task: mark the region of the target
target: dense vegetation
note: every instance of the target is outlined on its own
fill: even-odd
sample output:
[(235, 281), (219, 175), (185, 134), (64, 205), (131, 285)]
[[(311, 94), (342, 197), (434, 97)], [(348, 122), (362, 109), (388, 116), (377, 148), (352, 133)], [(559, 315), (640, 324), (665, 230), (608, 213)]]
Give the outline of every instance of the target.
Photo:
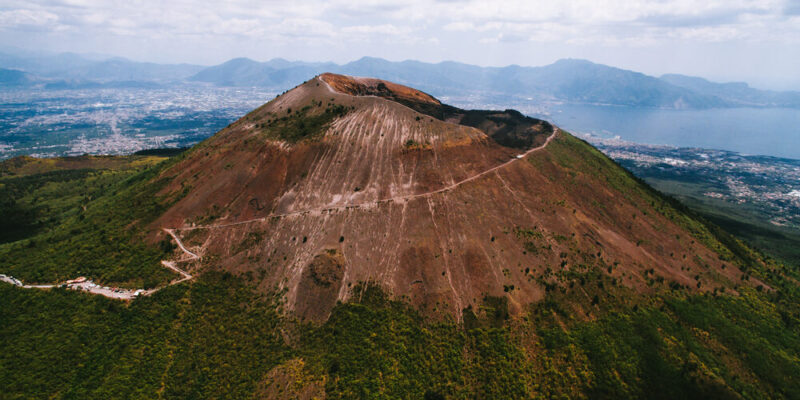
[[(87, 183), (87, 189), (98, 187), (93, 183), (85, 181), (93, 171), (89, 169), (75, 170), (55, 171), (29, 176), (2, 179), (0, 194), (0, 244), (20, 240), (31, 236), (47, 224), (57, 224), (64, 215), (58, 209), (70, 208), (75, 206), (77, 201), (73, 196), (69, 196), (69, 191), (78, 189), (72, 183)], [(64, 194), (60, 201), (56, 201), (55, 196), (45, 196), (44, 200), (38, 196), (25, 199), (35, 192), (43, 192), (54, 189)], [(45, 184), (50, 187), (44, 189)], [(83, 191), (78, 190), (79, 195)]]
[(0, 312), (0, 335), (3, 339), (0, 360), (0, 398), (46, 398), (52, 396), (64, 398), (152, 398), (161, 395), (170, 398), (243, 398), (252, 393), (265, 372), (285, 358), (288, 349), (280, 338), (278, 327), (279, 318), (274, 299), (257, 297), (230, 276), (210, 273), (192, 285), (171, 286), (148, 298), (139, 299), (130, 305), (101, 297), (60, 290), (46, 292), (20, 289), (7, 285), (0, 285), (0, 297), (4, 306)]
[[(427, 318), (403, 301), (389, 299), (378, 287), (363, 283), (353, 288), (352, 302), (336, 305), (327, 321), (321, 324), (298, 321), (284, 312), (282, 291), (264, 295), (244, 280), (216, 270), (213, 261), (207, 261), (197, 279), (163, 289), (152, 296), (127, 303), (65, 290), (27, 290), (0, 283), (0, 398), (212, 398), (295, 397), (444, 399), (449, 398), (800, 398), (800, 295), (797, 272), (759, 259), (759, 255), (709, 223), (639, 184), (628, 174), (620, 171), (603, 176), (624, 195), (644, 199), (731, 260), (747, 267), (774, 290), (759, 290), (743, 285), (737, 291), (697, 295), (665, 284), (652, 286), (650, 294), (638, 294), (615, 282), (596, 267), (574, 272), (567, 280), (576, 282), (574, 290), (548, 287), (546, 298), (511, 319), (506, 298), (485, 298), (481, 306), (464, 310), (461, 320)], [(2, 203), (18, 211), (0, 213), (3, 227), (25, 227), (5, 234), (7, 243), (0, 244), (0, 272), (31, 280), (57, 280), (83, 274), (109, 281), (151, 286), (169, 278), (169, 273), (156, 264), (168, 249), (142, 244), (128, 222), (147, 223), (174, 199), (158, 199), (160, 165), (149, 169), (84, 169), (0, 178)], [(577, 153), (587, 155), (579, 161), (593, 168), (575, 167), (576, 174), (618, 170), (608, 159), (582, 147), (588, 145), (572, 138), (553, 146), (554, 157), (569, 168)], [(514, 231), (521, 240), (534, 241), (539, 233), (534, 229)]]
[[(194, 282), (171, 287), (129, 305), (104, 298), (60, 290), (45, 292), (0, 285), (0, 337), (0, 385), (3, 398), (154, 398), (249, 398), (258, 392), (293, 398), (305, 386), (332, 398), (707, 398), (800, 398), (800, 314), (796, 294), (780, 292), (767, 295), (745, 290), (741, 296), (662, 296), (644, 299), (632, 307), (595, 307), (598, 317), (590, 322), (557, 306), (563, 299), (553, 298), (533, 308), (520, 320), (509, 319), (503, 301), (488, 301), (486, 308), (465, 314), (465, 324), (425, 319), (405, 303), (388, 300), (378, 288), (361, 286), (355, 302), (336, 306), (329, 321), (321, 325), (292, 322), (280, 313), (280, 296), (264, 296), (250, 290), (243, 282), (226, 274), (209, 272)], [(270, 388), (271, 381), (288, 378), (291, 387)]]
[(156, 195), (164, 180), (152, 182), (161, 170), (161, 166), (150, 167), (156, 162), (164, 159), (151, 159), (146, 163), (138, 163), (136, 159), (123, 167), (108, 169), (87, 168), (70, 170), (60, 170), (28, 175), (11, 175), (0, 178), (0, 232), (0, 271), (28, 282), (55, 282), (84, 275), (103, 282), (138, 287), (152, 287), (169, 280), (174, 274), (158, 265), (165, 251), (171, 250), (170, 245), (160, 248), (146, 245), (140, 239), (140, 227), (159, 215), (174, 199), (163, 199)]

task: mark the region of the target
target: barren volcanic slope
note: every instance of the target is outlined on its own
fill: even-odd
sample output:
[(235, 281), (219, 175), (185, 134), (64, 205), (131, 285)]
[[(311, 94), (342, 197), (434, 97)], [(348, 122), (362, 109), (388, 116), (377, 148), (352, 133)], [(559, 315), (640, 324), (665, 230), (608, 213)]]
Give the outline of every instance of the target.
[(325, 320), (337, 300), (347, 300), (353, 286), (364, 281), (376, 282), (395, 297), (406, 297), (424, 312), (461, 316), (463, 309), (480, 304), (486, 296), (507, 296), (512, 312), (543, 298), (546, 290), (573, 288), (577, 276), (594, 270), (609, 275), (614, 283), (647, 292), (654, 281), (704, 291), (733, 286), (742, 276), (730, 251), (699, 224), (687, 218), (592, 147), (543, 121), (527, 118), (514, 111), (466, 111), (447, 106), (423, 92), (381, 80), (325, 74), (308, 81), (245, 116), (196, 147), (160, 175), (170, 181), (159, 195), (184, 196), (151, 224), (154, 241), (165, 238), (162, 228), (172, 228), (188, 248), (203, 257), (204, 263), (255, 279), (263, 290), (287, 289), (287, 306), (306, 319)]
[[(800, 398), (800, 310), (799, 271), (773, 263), (641, 182), (586, 143), (549, 124), (511, 111), (468, 111), (450, 107), (421, 92), (384, 81), (325, 74), (276, 98), (192, 149), (170, 158), (139, 156), (44, 160), (22, 158), (0, 162), (0, 274), (0, 368), (0, 398), (393, 398), (457, 399), (586, 398), (739, 399)], [(106, 289), (87, 281), (64, 285), (104, 296), (61, 289), (59, 282), (84, 276)]]

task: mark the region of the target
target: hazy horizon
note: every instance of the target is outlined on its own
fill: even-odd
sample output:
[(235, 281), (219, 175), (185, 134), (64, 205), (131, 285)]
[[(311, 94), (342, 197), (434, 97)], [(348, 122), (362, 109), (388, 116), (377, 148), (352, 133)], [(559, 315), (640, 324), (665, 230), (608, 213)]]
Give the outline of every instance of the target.
[(154, 2), (100, 2), (93, 0), (11, 1), (0, 7), (0, 46), (39, 51), (110, 54), (140, 61), (213, 65), (238, 57), (266, 60), (279, 57), (290, 60), (348, 62), (366, 55), (397, 61), (411, 59), (426, 62), (453, 61), (480, 66), (545, 65), (563, 58), (578, 58), (656, 76), (669, 73), (699, 76), (716, 82), (745, 81), (754, 87), (777, 90), (800, 90), (800, 0), (741, 1), (737, 2), (713, 1), (700, 4), (684, 0), (672, 0), (660, 2), (632, 1), (604, 4), (589, 1), (558, 4), (518, 1), (499, 4), (465, 0), (414, 1), (338, 0), (295, 3), (230, 1), (225, 3), (179, 1), (162, 4)]
[(782, 91), (800, 91), (800, 81), (797, 87), (774, 87), (761, 85), (745, 80), (727, 80), (715, 79), (708, 76), (696, 75), (681, 71), (667, 71), (660, 73), (649, 73), (612, 64), (603, 63), (592, 59), (577, 57), (568, 57), (555, 59), (550, 62), (536, 65), (514, 64), (482, 65), (448, 59), (439, 61), (427, 61), (416, 59), (393, 59), (371, 55), (363, 55), (353, 59), (340, 62), (329, 60), (297, 59), (279, 56), (259, 58), (248, 55), (241, 55), (226, 59), (216, 64), (197, 64), (184, 61), (168, 62), (162, 62), (146, 59), (138, 59), (115, 54), (95, 53), (85, 53), (70, 51), (57, 52), (39, 51), (34, 51), (26, 49), (9, 47), (0, 47), (0, 53), (20, 55), (25, 54), (29, 56), (55, 56), (61, 54), (73, 54), (87, 59), (102, 60), (120, 58), (135, 62), (152, 63), (167, 65), (176, 65), (180, 64), (197, 65), (203, 67), (212, 67), (235, 59), (244, 58), (259, 62), (267, 62), (277, 59), (282, 59), (289, 62), (323, 63), (333, 63), (339, 65), (355, 62), (363, 58), (377, 58), (392, 62), (418, 62), (434, 64), (450, 62), (489, 68), (501, 68), (510, 66), (533, 67), (539, 67), (549, 65), (561, 60), (569, 59), (584, 60), (594, 63), (641, 73), (655, 77), (671, 74), (699, 77), (715, 83), (736, 83), (743, 82), (756, 89)]

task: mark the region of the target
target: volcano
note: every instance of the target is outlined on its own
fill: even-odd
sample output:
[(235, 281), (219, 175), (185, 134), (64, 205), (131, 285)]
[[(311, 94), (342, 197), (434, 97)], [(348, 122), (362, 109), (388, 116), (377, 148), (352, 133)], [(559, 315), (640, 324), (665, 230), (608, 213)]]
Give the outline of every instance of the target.
[(177, 200), (149, 226), (153, 242), (173, 233), (187, 251), (200, 256), (194, 268), (217, 268), (249, 278), (263, 291), (285, 290), (287, 307), (303, 319), (325, 320), (336, 303), (350, 299), (359, 283), (377, 284), (395, 298), (402, 298), (427, 313), (456, 316), (494, 296), (506, 299), (512, 314), (543, 298), (547, 290), (571, 291), (577, 272), (596, 271), (613, 279), (614, 284), (646, 293), (655, 281), (699, 292), (734, 287), (742, 274), (730, 249), (670, 202), (583, 141), (545, 121), (524, 116), (516, 111), (464, 110), (444, 104), (424, 92), (378, 79), (322, 74), (275, 98), (191, 149), (158, 177), (168, 182), (158, 195)]

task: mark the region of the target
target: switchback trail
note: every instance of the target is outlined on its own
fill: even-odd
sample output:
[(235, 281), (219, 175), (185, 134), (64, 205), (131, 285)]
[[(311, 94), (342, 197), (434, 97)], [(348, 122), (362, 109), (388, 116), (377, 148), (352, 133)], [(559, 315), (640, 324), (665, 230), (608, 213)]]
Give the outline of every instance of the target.
[[(190, 251), (186, 248), (184, 246), (180, 239), (176, 236), (173, 229), (164, 228), (163, 230), (170, 235), (184, 253), (185, 253), (193, 259), (199, 259), (200, 257), (196, 254)], [(186, 273), (176, 269), (177, 268), (172, 268), (183, 275), (187, 275)]]
[[(177, 267), (175, 261), (162, 260), (161, 264), (165, 267), (179, 274), (181, 278), (172, 281), (166, 285), (158, 288), (150, 289), (131, 289), (101, 286), (86, 278), (70, 280), (61, 283), (53, 284), (27, 285), (18, 279), (6, 275), (0, 274), (0, 281), (5, 282), (24, 289), (50, 289), (58, 287), (95, 294), (114, 299), (129, 300), (144, 296), (148, 296), (166, 287), (184, 282), (194, 278), (191, 274)], [(194, 261), (201, 257), (187, 249), (171, 229), (164, 229), (175, 241), (180, 249)]]

